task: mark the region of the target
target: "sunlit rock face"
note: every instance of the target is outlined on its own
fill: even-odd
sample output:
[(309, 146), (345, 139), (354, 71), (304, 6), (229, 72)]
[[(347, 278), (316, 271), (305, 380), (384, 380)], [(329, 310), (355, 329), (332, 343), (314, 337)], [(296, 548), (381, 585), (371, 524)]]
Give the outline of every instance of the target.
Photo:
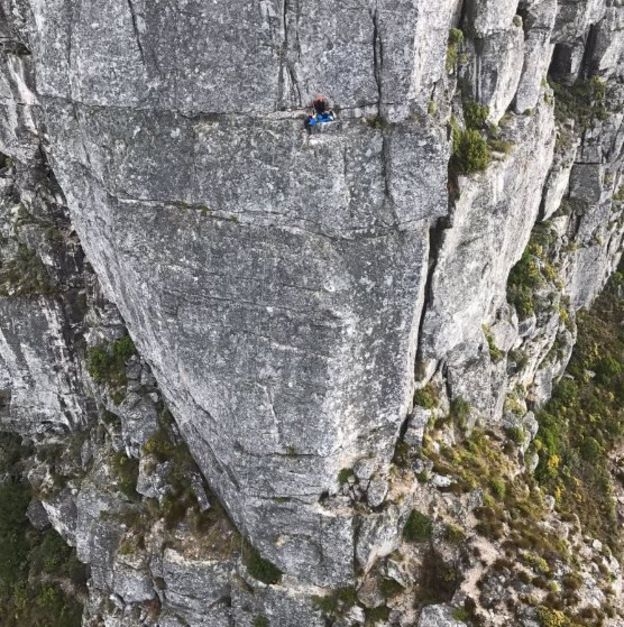
[[(423, 2), (380, 2), (372, 6), (303, 7), (280, 3), (186, 3), (184, 9), (167, 2), (117, 4), (56, 2), (30, 4), (13, 23), (30, 48), (39, 119), (45, 120), (52, 162), (87, 254), (110, 297), (116, 302), (142, 354), (148, 359), (196, 458), (238, 525), (280, 568), (316, 583), (345, 583), (353, 574), (353, 516), (349, 509), (319, 504), (320, 496), (335, 491), (339, 470), (372, 455), (382, 467), (393, 454), (395, 440), (410, 403), (414, 362), (429, 256), (429, 225), (447, 212), (447, 167), (449, 148), (445, 130), (427, 117), (425, 92), (441, 79), (453, 2), (433, 10)], [(301, 110), (316, 92), (325, 93), (339, 112), (339, 123), (311, 137), (303, 130)], [(388, 112), (393, 126), (377, 122)]]
[[(560, 318), (564, 301), (572, 310), (590, 304), (619, 260), (622, 238), (621, 205), (613, 201), (621, 185), (623, 7), (607, 0), (379, 0), (367, 2), (187, 1), (0, 0), (0, 165), (3, 268), (34, 249), (54, 278), (51, 285), (29, 284), (30, 294), (0, 287), (0, 422), (25, 434), (71, 431), (87, 423), (92, 408), (83, 366), (85, 332), (94, 314), (81, 299), (92, 276), (85, 269), (77, 235), (106, 295), (118, 308), (142, 358), (146, 360), (202, 473), (243, 535), (292, 580), (274, 598), (272, 588), (259, 600), (234, 584), (235, 560), (214, 563), (168, 551), (150, 574), (115, 557), (118, 532), (100, 520), (100, 511), (115, 507), (114, 498), (90, 488), (46, 504), (49, 517), (79, 548), (79, 558), (98, 562), (93, 581), (102, 594), (127, 595), (124, 608), (156, 598), (149, 577), (166, 580), (162, 621), (177, 613), (191, 624), (204, 624), (198, 590), (214, 589), (213, 624), (246, 623), (250, 606), (269, 608), (285, 626), (291, 615), (310, 626), (321, 620), (309, 599), (310, 586), (346, 587), (396, 549), (418, 485), (389, 486), (388, 471), (398, 441), (416, 430), (412, 410), (414, 388), (434, 378), (448, 399), (470, 404), (470, 419), (493, 425), (503, 420), (505, 396), (520, 383), (541, 404), (567, 363), (574, 338)], [(553, 225), (561, 271), (549, 310), (522, 320), (507, 300), (507, 280), (540, 221)], [(585, 127), (556, 117), (553, 93), (546, 80), (548, 72), (565, 86), (597, 75), (608, 82), (609, 114)], [(488, 108), (482, 135), (491, 134), (493, 159), (485, 171), (464, 176), (449, 170), (453, 134), (472, 101)], [(121, 408), (125, 450), (136, 457), (157, 419), (138, 384)], [(338, 120), (309, 134), (302, 125), (307, 106), (318, 93), (328, 96)], [(45, 242), (49, 221), (63, 224), (63, 242), (72, 254), (54, 255)], [(447, 606), (436, 606), (420, 621), (451, 621)], [(519, 373), (508, 354), (521, 347), (529, 357)], [(545, 359), (560, 336), (565, 347), (555, 361)], [(39, 219), (24, 230), (20, 206)], [(345, 468), (356, 478), (346, 489), (339, 476)], [(64, 523), (60, 503), (74, 514)], [(448, 34), (461, 26), (461, 43)]]

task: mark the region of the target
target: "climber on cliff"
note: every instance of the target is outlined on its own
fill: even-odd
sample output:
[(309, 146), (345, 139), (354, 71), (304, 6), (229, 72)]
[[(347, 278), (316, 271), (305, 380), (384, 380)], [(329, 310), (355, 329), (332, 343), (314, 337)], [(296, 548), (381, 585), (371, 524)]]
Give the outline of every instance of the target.
[(313, 127), (331, 122), (333, 122), (336, 118), (334, 113), (330, 108), (328, 99), (324, 96), (316, 96), (312, 103), (312, 113), (307, 115), (304, 125), (309, 133)]

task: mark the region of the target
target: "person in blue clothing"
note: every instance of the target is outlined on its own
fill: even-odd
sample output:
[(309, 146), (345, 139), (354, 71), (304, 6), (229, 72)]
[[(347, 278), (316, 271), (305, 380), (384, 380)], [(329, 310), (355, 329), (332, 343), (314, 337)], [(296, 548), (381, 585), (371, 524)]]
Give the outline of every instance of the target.
[(335, 113), (330, 109), (328, 100), (323, 96), (319, 96), (314, 99), (312, 106), (314, 111), (312, 114), (308, 115), (305, 121), (305, 126), (309, 133), (312, 128), (321, 124), (332, 122), (335, 120)]

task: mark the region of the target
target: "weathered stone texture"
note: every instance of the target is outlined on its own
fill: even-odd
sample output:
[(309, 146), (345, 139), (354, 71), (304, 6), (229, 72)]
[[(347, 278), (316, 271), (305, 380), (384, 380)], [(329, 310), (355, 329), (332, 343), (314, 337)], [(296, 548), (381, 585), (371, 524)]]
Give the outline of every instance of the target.
[[(133, 626), (149, 622), (147, 606), (160, 606), (160, 625), (254, 625), (259, 617), (281, 626), (325, 624), (310, 595), (355, 584), (398, 546), (418, 485), (392, 491), (387, 472), (400, 434), (419, 447), (432, 412), (412, 410), (415, 360), (420, 386), (432, 378), (444, 391), (444, 412), (459, 398), (470, 404), (468, 428), (477, 420), (535, 431), (532, 412), (513, 418), (503, 409), (506, 394), (520, 384), (537, 406), (546, 399), (566, 365), (575, 338), (560, 314), (590, 304), (619, 260), (622, 246), (622, 94), (623, 6), (615, 0), (466, 0), (377, 0), (357, 2), (134, 0), (104, 3), (91, 0), (0, 0), (0, 271), (32, 250), (45, 273), (11, 278), (0, 296), (0, 422), (27, 435), (74, 430), (108, 408), (120, 423), (107, 434), (110, 451), (95, 436), (80, 453), (86, 478), (42, 499), (49, 520), (92, 566), (92, 594), (86, 615), (97, 616), (103, 598), (112, 598), (106, 625)], [(164, 501), (170, 464), (143, 455), (146, 442), (159, 430), (162, 408), (156, 380), (205, 478), (245, 537), (286, 574), (279, 586), (242, 583), (243, 567), (232, 558), (188, 557), (172, 548), (148, 547), (142, 555), (120, 555), (120, 541), (128, 529), (105, 516), (129, 507), (106, 456), (127, 454), (139, 464), (138, 491), (147, 498)], [(505, 296), (508, 278), (539, 220), (553, 229), (559, 277), (548, 309), (521, 321)], [(74, 227), (106, 295), (118, 308), (142, 356), (127, 364), (126, 398), (116, 400), (84, 373), (85, 345), (119, 336), (119, 320), (84, 266)], [(449, 178), (450, 122), (460, 124), (470, 99), (486, 106), (494, 160), (484, 172)], [(545, 80), (550, 76), (567, 85), (596, 75), (609, 81), (603, 119), (556, 121), (553, 95)], [(302, 129), (303, 109), (318, 92), (330, 97), (339, 121), (311, 136)], [(390, 614), (389, 624), (458, 625), (448, 605)], [(146, 542), (161, 545), (164, 533), (153, 520)], [(528, 363), (514, 371), (509, 354), (522, 349)], [(348, 619), (361, 625), (364, 608), (355, 605)], [(448, 40), (451, 26), (463, 28), (463, 42)], [(339, 485), (339, 471), (354, 468), (349, 484)], [(549, 357), (556, 339), (562, 349)]]

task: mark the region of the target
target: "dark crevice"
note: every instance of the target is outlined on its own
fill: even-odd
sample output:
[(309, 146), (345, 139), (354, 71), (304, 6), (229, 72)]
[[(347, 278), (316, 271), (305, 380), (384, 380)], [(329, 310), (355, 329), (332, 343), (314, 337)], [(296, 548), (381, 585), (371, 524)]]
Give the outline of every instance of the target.
[(134, 8), (133, 0), (127, 0), (127, 2), (130, 12), (133, 30), (139, 52), (141, 59), (143, 65), (146, 66), (146, 59), (143, 47), (141, 42), (137, 19), (137, 15)]
[[(437, 267), (439, 253), (441, 249), (445, 231), (451, 227), (448, 216), (443, 216), (437, 220), (430, 228), (429, 233), (429, 246), (428, 269), (424, 292), (424, 298), (418, 330), (418, 347), (416, 353), (414, 379), (421, 379), (417, 370), (417, 366), (422, 360), (422, 354), (421, 350), (424, 322), (428, 307), (433, 303), (433, 276)], [(400, 426), (396, 444), (403, 441), (407, 428), (410, 416), (409, 412)]]
[(382, 90), (383, 55), (383, 46), (379, 31), (378, 16), (378, 11), (376, 7), (371, 13), (371, 17), (373, 24), (373, 66), (374, 76), (377, 88), (378, 104), (379, 115), (381, 115), (381, 108), (383, 95)]
[(595, 75), (597, 72), (597, 68), (593, 59), (594, 51), (595, 52), (598, 33), (598, 24), (592, 24), (589, 29), (585, 43), (585, 48), (580, 73), (583, 78), (588, 79)]
[(521, 17), (522, 21), (523, 28), (525, 35), (531, 30), (534, 21), (532, 18), (528, 8), (518, 7), (517, 11), (517, 15)]
[(422, 361), (422, 355), (420, 347), (422, 339), (425, 316), (428, 308), (433, 302), (433, 278), (438, 262), (438, 257), (441, 249), (445, 231), (451, 227), (450, 221), (447, 215), (437, 219), (435, 223), (430, 227), (429, 234), (429, 251), (427, 275), (424, 292), (424, 301), (419, 324), (418, 335), (419, 346), (417, 350), (416, 363)]
[(19, 41), (11, 39), (0, 39), (0, 52), (20, 57), (28, 56), (32, 55), (30, 49), (23, 43)]
[(281, 65), (279, 79), (280, 109), (283, 110), (288, 109), (288, 105), (286, 101), (285, 86), (285, 78), (284, 73), (286, 72), (290, 81), (291, 96), (298, 106), (302, 107), (302, 99), (300, 90), (294, 69), (289, 59), (290, 45), (288, 18), (289, 12), (289, 0), (283, 0), (282, 11), (282, 16), (283, 42)]

